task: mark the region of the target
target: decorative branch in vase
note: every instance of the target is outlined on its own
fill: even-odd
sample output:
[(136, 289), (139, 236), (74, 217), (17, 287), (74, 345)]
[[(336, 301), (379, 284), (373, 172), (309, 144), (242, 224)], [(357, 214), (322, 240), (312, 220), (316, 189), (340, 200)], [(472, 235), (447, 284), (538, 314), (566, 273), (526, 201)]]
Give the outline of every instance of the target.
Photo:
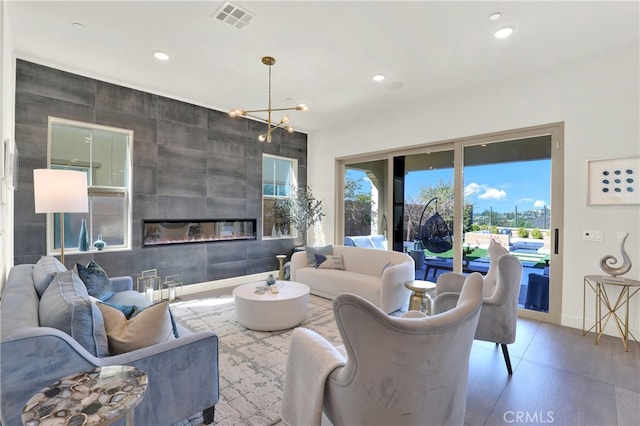
[(325, 214), (323, 212), (322, 201), (317, 200), (313, 195), (310, 187), (295, 189), (295, 196), (291, 199), (290, 220), (294, 228), (301, 234), (303, 247), (307, 242), (307, 232), (314, 224), (318, 223)]

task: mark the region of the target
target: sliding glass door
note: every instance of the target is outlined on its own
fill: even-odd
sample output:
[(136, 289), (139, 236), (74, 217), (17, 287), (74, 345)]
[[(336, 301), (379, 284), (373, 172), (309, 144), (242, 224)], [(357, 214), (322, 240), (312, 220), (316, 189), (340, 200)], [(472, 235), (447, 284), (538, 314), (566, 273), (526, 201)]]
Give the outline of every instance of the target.
[[(487, 273), (488, 265), (486, 250), (491, 239), (498, 241), (521, 259), (524, 268), (519, 303), (523, 316), (559, 323), (562, 292), (562, 266), (561, 246), (563, 178), (563, 125), (559, 123), (473, 137), (403, 150), (392, 150), (373, 159), (367, 157), (339, 160), (343, 193), (338, 195), (337, 205), (342, 212), (342, 222), (338, 224), (336, 240), (340, 244), (346, 235), (383, 233), (388, 236), (387, 248), (410, 253), (418, 265), (415, 278), (435, 281), (438, 275), (446, 271)], [(367, 204), (371, 199), (371, 212), (358, 206), (358, 200)]]
[(485, 251), (490, 240), (497, 241), (520, 259), (523, 269), (519, 298), (520, 308), (549, 313), (549, 285), (551, 246), (551, 222), (554, 211), (551, 207), (551, 135), (537, 137), (474, 145), (464, 147), (464, 184), (464, 197), (470, 219), (469, 226), (465, 227), (463, 252), (469, 254), (465, 256), (480, 271), (485, 269), (483, 262), (489, 261)]

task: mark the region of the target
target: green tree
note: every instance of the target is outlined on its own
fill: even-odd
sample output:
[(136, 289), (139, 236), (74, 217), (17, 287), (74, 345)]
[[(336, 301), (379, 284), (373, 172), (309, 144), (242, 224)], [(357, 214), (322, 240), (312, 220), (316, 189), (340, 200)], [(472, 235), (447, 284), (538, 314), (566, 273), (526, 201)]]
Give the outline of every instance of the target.
[(348, 175), (345, 177), (345, 187), (344, 191), (345, 197), (345, 235), (361, 235), (362, 233), (369, 234), (372, 220), (372, 208), (371, 210), (372, 201), (371, 194), (362, 191), (362, 182), (364, 178), (355, 179)]
[(424, 208), (424, 204), (412, 196), (410, 196), (404, 200), (404, 214), (405, 218), (404, 223), (405, 241), (411, 241), (420, 238), (419, 222), (421, 213)]

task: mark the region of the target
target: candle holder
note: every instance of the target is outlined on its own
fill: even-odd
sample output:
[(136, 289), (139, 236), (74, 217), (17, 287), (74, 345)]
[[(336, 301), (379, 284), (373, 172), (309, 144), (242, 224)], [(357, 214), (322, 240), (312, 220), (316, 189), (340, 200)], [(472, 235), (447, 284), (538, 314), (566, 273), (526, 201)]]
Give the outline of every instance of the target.
[(183, 293), (183, 283), (180, 279), (178, 274), (165, 277), (163, 284), (163, 295), (165, 287), (167, 291), (167, 296), (165, 300), (172, 302), (176, 300), (181, 298)]
[(160, 278), (157, 274), (156, 268), (150, 270), (142, 271), (141, 276), (137, 280), (137, 288), (139, 292), (143, 293), (148, 300), (153, 304), (156, 300), (156, 290), (160, 290)]

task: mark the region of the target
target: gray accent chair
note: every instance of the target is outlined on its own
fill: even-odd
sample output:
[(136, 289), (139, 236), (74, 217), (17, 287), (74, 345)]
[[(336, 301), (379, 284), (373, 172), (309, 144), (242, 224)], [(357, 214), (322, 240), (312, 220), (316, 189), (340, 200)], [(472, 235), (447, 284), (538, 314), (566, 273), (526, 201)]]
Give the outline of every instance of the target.
[[(507, 345), (515, 342), (518, 310), (518, 298), (522, 274), (522, 266), (520, 261), (515, 255), (500, 253), (499, 249), (493, 250), (493, 244), (490, 248), (490, 255), (491, 261), (488, 273), (484, 278), (484, 294), (480, 316), (474, 339), (500, 344), (509, 376), (513, 373), (509, 355)], [(465, 280), (465, 275), (452, 272), (442, 274), (437, 278), (433, 311), (437, 314), (447, 311), (456, 305), (463, 284)]]
[[(345, 346), (334, 352), (324, 350), (339, 366), (329, 372), (324, 384), (323, 411), (333, 425), (462, 425), (465, 417), (468, 374), (470, 352), (479, 314), (482, 292), (482, 276), (476, 272), (468, 277), (456, 307), (440, 315), (429, 316), (417, 311), (409, 311), (401, 317), (390, 316), (363, 298), (347, 293), (338, 295), (332, 304), (338, 328)], [(310, 356), (306, 367), (317, 374), (319, 370), (312, 362), (323, 349), (319, 341), (316, 348), (299, 348), (310, 352)], [(296, 389), (305, 390), (304, 385), (288, 378), (292, 386), (284, 391), (296, 394)], [(287, 424), (302, 424), (299, 419), (288, 417), (283, 409), (283, 421)], [(315, 333), (310, 330), (299, 328), (295, 332)], [(287, 365), (287, 373), (297, 370)], [(308, 408), (296, 408), (303, 412)], [(293, 358), (290, 351), (288, 362)]]

